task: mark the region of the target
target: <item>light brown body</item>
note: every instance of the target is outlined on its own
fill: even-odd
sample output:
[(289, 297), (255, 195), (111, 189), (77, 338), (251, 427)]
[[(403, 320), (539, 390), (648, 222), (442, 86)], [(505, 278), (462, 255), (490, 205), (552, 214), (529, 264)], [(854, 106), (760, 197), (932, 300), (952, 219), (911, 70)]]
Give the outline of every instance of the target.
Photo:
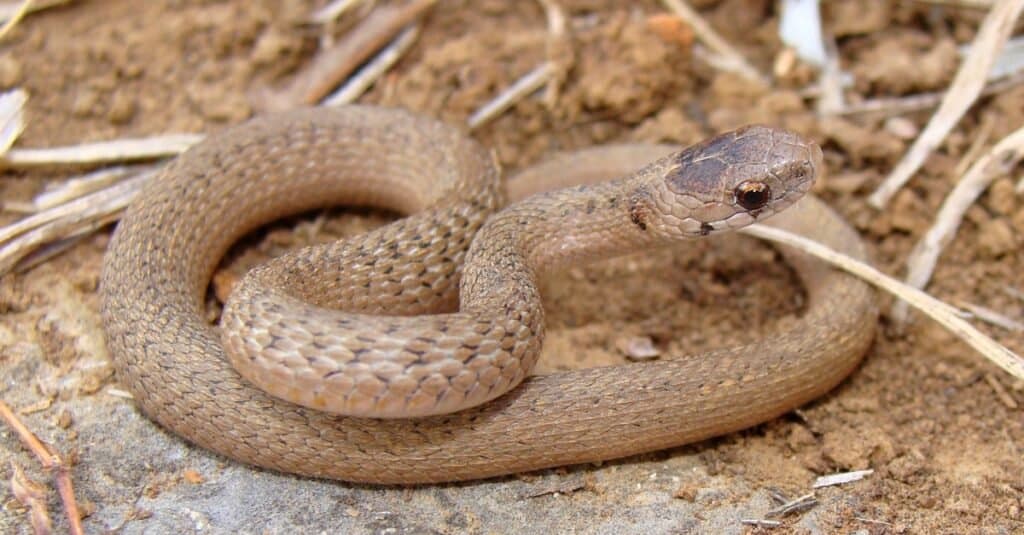
[[(216, 330), (203, 319), (203, 298), (212, 270), (229, 245), (248, 230), (279, 216), (340, 202), (377, 205), (408, 212), (429, 206), (438, 181), (474, 188), (465, 201), (455, 198), (442, 217), (428, 210), (339, 247), (345, 262), (340, 269), (315, 262), (331, 251), (312, 250), (279, 262), (278, 270), (256, 275), (258, 281), (279, 284), (285, 293), (324, 306), (343, 295), (348, 313), (421, 314), (451, 305), (468, 241), (426, 263), (397, 257), (388, 274), (393, 280), (395, 269), (421, 272), (425, 263), (444, 275), (434, 280), (429, 292), (398, 292), (379, 271), (392, 243), (436, 243), (454, 227), (471, 236), (504, 198), (493, 175), (480, 186), (463, 185), (457, 175), (431, 180), (431, 172), (454, 168), (468, 176), (493, 174), (485, 154), (473, 143), (431, 121), (373, 108), (349, 108), (341, 120), (322, 110), (295, 112), (285, 125), (279, 117), (262, 119), (213, 139), (179, 159), (133, 205), (119, 227), (107, 257), (102, 283), (104, 324), (119, 376), (148, 415), (191, 441), (241, 461), (291, 473), (361, 482), (404, 483), (462, 480), (612, 458), (674, 446), (751, 426), (790, 410), (828, 391), (856, 366), (874, 335), (875, 313), (871, 292), (865, 285), (800, 256), (786, 253), (808, 288), (808, 308), (798, 327), (755, 345), (678, 359), (529, 378), (511, 392), (476, 408), (428, 418), (385, 420), (336, 416), (281, 401), (252, 386), (229, 365)], [(513, 199), (536, 189), (593, 180), (588, 171), (597, 170), (602, 178), (628, 173), (667, 151), (660, 147), (636, 146), (589, 151), (572, 159), (536, 168), (509, 183)], [(856, 234), (821, 203), (809, 197), (769, 223), (799, 232), (860, 258), (865, 254)], [(523, 291), (515, 282), (487, 274), (505, 256), (484, 256), (483, 273), (468, 269), (465, 285), (509, 286), (488, 305), (515, 304)], [(513, 335), (532, 351), (540, 346), (540, 328), (530, 320), (526, 332)], [(545, 266), (550, 232), (539, 237), (531, 262)], [(552, 208), (573, 203), (574, 191), (549, 194)], [(526, 363), (508, 376), (508, 386), (517, 383), (533, 363)], [(378, 333), (391, 333), (387, 316), (361, 316), (380, 323)], [(273, 324), (306, 329), (301, 319), (280, 319)], [(411, 320), (431, 329), (437, 315)], [(356, 178), (342, 181), (335, 175), (348, 172)], [(522, 310), (542, 317), (542, 311), (527, 307)], [(395, 176), (393, 183), (370, 179)]]

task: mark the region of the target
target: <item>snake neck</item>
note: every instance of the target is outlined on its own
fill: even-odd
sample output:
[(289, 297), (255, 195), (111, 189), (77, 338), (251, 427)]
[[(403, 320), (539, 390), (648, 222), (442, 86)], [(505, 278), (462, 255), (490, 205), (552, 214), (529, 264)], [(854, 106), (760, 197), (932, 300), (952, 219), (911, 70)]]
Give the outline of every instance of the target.
[(651, 230), (646, 223), (644, 211), (645, 184), (641, 181), (625, 179), (602, 184), (579, 186), (572, 196), (557, 192), (540, 193), (513, 205), (491, 217), (477, 234), (468, 253), (460, 287), (460, 309), (471, 310), (482, 304), (529, 302), (540, 309), (540, 299), (535, 282), (538, 276), (569, 266), (622, 255), (642, 249), (664, 245), (669, 241)]

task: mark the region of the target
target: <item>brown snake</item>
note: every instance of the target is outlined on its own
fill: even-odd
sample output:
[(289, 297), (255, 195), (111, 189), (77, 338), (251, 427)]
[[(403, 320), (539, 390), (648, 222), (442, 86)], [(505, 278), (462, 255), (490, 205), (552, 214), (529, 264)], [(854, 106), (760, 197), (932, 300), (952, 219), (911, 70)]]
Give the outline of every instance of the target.
[[(876, 316), (871, 290), (864, 284), (794, 252), (782, 250), (808, 289), (807, 309), (795, 327), (754, 344), (676, 359), (528, 377), (543, 338), (543, 313), (533, 276), (567, 263), (618, 254), (738, 227), (786, 207), (805, 193), (822, 166), (820, 149), (791, 133), (762, 127), (743, 128), (666, 157), (665, 147), (636, 145), (585, 150), (528, 170), (503, 187), (487, 152), (459, 132), (438, 122), (398, 110), (353, 106), (335, 110), (301, 110), (259, 118), (210, 137), (181, 156), (150, 182), (121, 220), (106, 256), (101, 285), (103, 322), (118, 375), (147, 415), (188, 440), (242, 462), (290, 473), (360, 482), (407, 483), (463, 480), (620, 457), (675, 446), (748, 427), (782, 414), (830, 390), (856, 366), (873, 338)], [(253, 270), (233, 293), (222, 318), (223, 336), (246, 380), (231, 366), (218, 330), (205, 319), (205, 296), (212, 272), (230, 245), (245, 233), (275, 218), (334, 204), (370, 205), (413, 214), (355, 239), (296, 251)], [(866, 255), (857, 235), (821, 202), (809, 196), (767, 223), (800, 233), (859, 258)], [(541, 193), (492, 215), (510, 197), (517, 200), (542, 189), (625, 175), (621, 180)], [(292, 402), (357, 416), (346, 416), (302, 407)]]

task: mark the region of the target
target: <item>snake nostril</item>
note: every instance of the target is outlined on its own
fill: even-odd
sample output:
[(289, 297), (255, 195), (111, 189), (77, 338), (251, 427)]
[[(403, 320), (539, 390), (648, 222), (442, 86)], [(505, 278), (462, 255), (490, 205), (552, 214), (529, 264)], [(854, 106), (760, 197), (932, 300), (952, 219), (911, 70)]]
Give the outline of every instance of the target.
[(747, 181), (738, 185), (734, 190), (734, 194), (737, 204), (748, 210), (754, 210), (762, 208), (768, 203), (771, 198), (771, 190), (769, 186), (763, 182)]

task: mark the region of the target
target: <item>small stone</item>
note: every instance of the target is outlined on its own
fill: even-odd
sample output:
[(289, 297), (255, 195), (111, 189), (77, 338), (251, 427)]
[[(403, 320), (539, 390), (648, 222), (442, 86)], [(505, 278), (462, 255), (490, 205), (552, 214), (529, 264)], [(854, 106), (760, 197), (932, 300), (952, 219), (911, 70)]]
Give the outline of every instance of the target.
[(129, 93), (120, 91), (114, 94), (110, 107), (107, 114), (107, 119), (113, 124), (124, 124), (129, 122), (134, 117), (137, 107), (135, 99)]
[(891, 117), (885, 121), (884, 126), (885, 130), (898, 138), (905, 140), (915, 139), (919, 133), (919, 129), (915, 123), (904, 117)]
[(673, 497), (677, 499), (681, 499), (691, 503), (695, 501), (700, 487), (692, 482), (687, 482), (679, 486), (673, 494)]
[(911, 233), (918, 229), (924, 223), (919, 215), (922, 202), (911, 189), (903, 189), (894, 197), (893, 204), (891, 222), (893, 228), (900, 231)]
[(1014, 230), (1006, 218), (997, 218), (982, 224), (979, 228), (979, 238), (978, 243), (980, 252), (986, 257), (991, 258), (997, 258), (1017, 249), (1017, 241)]
[(57, 417), (56, 424), (59, 427), (63, 429), (68, 429), (72, 425), (73, 421), (71, 414), (68, 410), (65, 409), (60, 412)]
[(100, 99), (100, 95), (95, 89), (86, 88), (77, 94), (71, 108), (72, 115), (76, 117), (87, 117), (93, 115)]
[(649, 360), (654, 359), (660, 356), (660, 351), (655, 347), (651, 338), (647, 336), (635, 336), (637, 337), (621, 338), (615, 343), (617, 349), (629, 359), (634, 360)]
[(183, 471), (183, 478), (188, 482), (194, 484), (199, 484), (203, 483), (204, 479), (202, 475), (197, 471), (193, 469), (187, 469)]
[(1013, 182), (1008, 178), (1003, 178), (993, 182), (989, 189), (987, 196), (987, 205), (995, 214), (1004, 216), (1012, 214), (1016, 211), (1018, 201)]
[(924, 466), (922, 462), (911, 455), (906, 455), (895, 458), (887, 467), (889, 473), (897, 480), (907, 483), (910, 478), (924, 470)]

